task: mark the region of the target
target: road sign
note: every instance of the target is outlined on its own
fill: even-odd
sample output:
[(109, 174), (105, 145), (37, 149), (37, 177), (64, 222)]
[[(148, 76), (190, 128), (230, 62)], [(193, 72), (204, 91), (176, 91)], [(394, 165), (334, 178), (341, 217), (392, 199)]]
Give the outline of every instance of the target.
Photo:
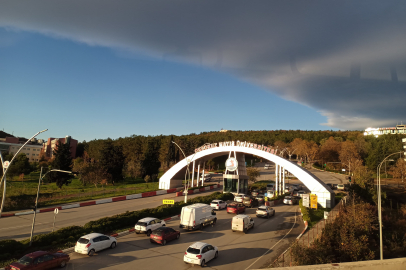
[(174, 200), (163, 200), (163, 204), (174, 204)]
[(9, 161), (5, 161), (3, 164), (3, 168), (8, 168), (8, 167), (10, 163)]
[(329, 212), (325, 211), (324, 212), (324, 219), (328, 219)]
[(342, 169), (342, 171), (346, 171), (346, 169)]
[(59, 210), (60, 209), (56, 208), (54, 210), (54, 216), (53, 227), (52, 232), (54, 232), (55, 224), (56, 216), (59, 212)]
[(54, 209), (54, 214), (58, 214), (59, 213), (59, 209), (57, 208)]
[(311, 208), (318, 210), (317, 209), (317, 195), (311, 194), (310, 196), (311, 206), (310, 204)]
[(302, 194), (302, 205), (305, 207), (309, 208), (310, 203), (309, 194)]

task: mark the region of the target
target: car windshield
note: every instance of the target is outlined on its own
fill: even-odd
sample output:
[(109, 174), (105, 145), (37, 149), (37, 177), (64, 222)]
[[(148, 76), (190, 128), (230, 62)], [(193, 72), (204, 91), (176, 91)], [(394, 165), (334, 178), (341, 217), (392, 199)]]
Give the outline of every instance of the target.
[(214, 201), (212, 201), (211, 204), (218, 204), (220, 202)]
[(158, 230), (154, 230), (152, 233), (152, 234), (157, 236), (161, 236), (166, 233), (165, 232), (165, 231), (161, 229), (156, 229)]
[(246, 201), (248, 201), (252, 198), (248, 197), (244, 197), (245, 202)]
[(187, 250), (188, 253), (195, 254), (200, 254), (200, 249), (194, 249), (196, 248), (189, 247)]
[(87, 244), (89, 241), (89, 239), (84, 238), (80, 238), (78, 241), (78, 243), (83, 244)]
[(244, 195), (236, 195), (237, 198), (240, 198)]
[(33, 260), (31, 257), (25, 256), (21, 258), (17, 261), (17, 262), (23, 265), (29, 265)]
[(284, 198), (288, 200), (292, 199), (292, 197), (288, 196)]
[(143, 226), (147, 226), (147, 223), (145, 222), (137, 222), (136, 225)]
[(258, 210), (266, 210), (266, 207), (259, 207)]
[(231, 208), (235, 208), (238, 206), (234, 204), (229, 204), (228, 207)]

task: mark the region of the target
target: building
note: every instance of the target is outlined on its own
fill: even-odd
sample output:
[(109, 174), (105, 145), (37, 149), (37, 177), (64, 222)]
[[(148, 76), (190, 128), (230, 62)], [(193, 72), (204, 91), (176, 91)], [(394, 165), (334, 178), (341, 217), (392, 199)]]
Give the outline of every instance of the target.
[[(42, 148), (42, 140), (38, 140), (34, 139), (27, 143), (24, 147), (20, 152), (26, 154), (26, 155), (30, 162), (37, 162), (39, 161)], [(0, 138), (0, 151), (6, 151), (12, 154), (15, 154), (27, 140), (28, 139), (13, 137), (8, 137), (4, 138)]]
[(78, 141), (71, 138), (71, 136), (67, 136), (64, 138), (48, 138), (47, 142), (43, 144), (43, 148), (42, 151), (47, 158), (52, 158), (54, 150), (57, 148), (57, 144), (58, 140), (59, 142), (64, 144), (66, 143), (70, 144), (70, 147), (71, 157), (74, 158), (76, 157), (76, 150), (78, 142)]
[(227, 130), (221, 129), (220, 132), (228, 132), (230, 130)]
[(397, 125), (396, 127), (378, 128), (369, 128), (365, 129), (364, 136), (373, 135), (377, 137), (380, 135), (389, 134), (406, 134), (406, 125), (402, 125)]

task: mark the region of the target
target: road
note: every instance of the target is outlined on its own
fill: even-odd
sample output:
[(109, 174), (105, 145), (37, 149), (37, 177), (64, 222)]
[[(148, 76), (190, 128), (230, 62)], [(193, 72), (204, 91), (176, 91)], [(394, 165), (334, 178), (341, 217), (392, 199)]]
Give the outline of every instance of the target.
[[(75, 253), (71, 254), (71, 260), (66, 269), (70, 270), (115, 269), (129, 270), (136, 269), (190, 269), (195, 266), (183, 263), (183, 256), (188, 246), (197, 241), (206, 242), (219, 247), (219, 257), (207, 263), (208, 269), (257, 269), (263, 266), (269, 266), (271, 262), (287, 248), (291, 242), (295, 240), (304, 228), (303, 223), (296, 214), (298, 206), (279, 205), (274, 207), (277, 214), (269, 219), (256, 218), (254, 209), (247, 209), (246, 213), (253, 217), (255, 224), (254, 228), (246, 234), (231, 231), (231, 220), (234, 215), (228, 214), (223, 210), (217, 212), (218, 221), (214, 227), (207, 227), (200, 231), (189, 232), (182, 230), (180, 239), (169, 242), (164, 246), (150, 243), (148, 237), (132, 233), (118, 239), (118, 244), (115, 250), (108, 249), (100, 252), (92, 257)], [(179, 220), (169, 221), (167, 226), (179, 230)]]
[[(162, 205), (162, 199), (173, 199), (176, 201), (184, 200), (184, 197), (176, 197), (174, 193), (162, 195), (123, 201), (76, 208), (68, 209), (60, 211), (56, 218), (56, 222), (55, 229), (75, 225), (83, 225), (90, 221), (104, 217), (111, 216), (129, 211), (139, 210), (147, 208), (153, 208)], [(30, 237), (33, 215), (24, 215), (20, 216), (15, 216), (0, 219), (0, 240), (9, 239), (21, 240)], [(35, 234), (52, 232), (54, 214), (53, 212), (37, 213), (35, 227)], [(189, 195), (188, 198), (192, 198), (200, 196), (208, 195), (216, 191), (223, 191), (218, 189), (211, 191)]]

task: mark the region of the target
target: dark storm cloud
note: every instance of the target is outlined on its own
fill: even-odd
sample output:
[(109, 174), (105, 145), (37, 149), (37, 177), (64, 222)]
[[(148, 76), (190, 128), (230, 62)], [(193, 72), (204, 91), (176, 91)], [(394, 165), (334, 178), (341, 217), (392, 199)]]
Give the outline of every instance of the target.
[(373, 126), (392, 125), (405, 119), (406, 81), (406, 1), (332, 1), (266, 1), (212, 1), (208, 0), (168, 1), (127, 1), (39, 0), (34, 1), (4, 1), (0, 3), (0, 26), (36, 32), (86, 43), (90, 45), (105, 46), (124, 51), (144, 54), (170, 61), (182, 61), (205, 66), (231, 73), (240, 78), (256, 83), (286, 99), (301, 103), (316, 109), (328, 118), (328, 126), (349, 129)]

